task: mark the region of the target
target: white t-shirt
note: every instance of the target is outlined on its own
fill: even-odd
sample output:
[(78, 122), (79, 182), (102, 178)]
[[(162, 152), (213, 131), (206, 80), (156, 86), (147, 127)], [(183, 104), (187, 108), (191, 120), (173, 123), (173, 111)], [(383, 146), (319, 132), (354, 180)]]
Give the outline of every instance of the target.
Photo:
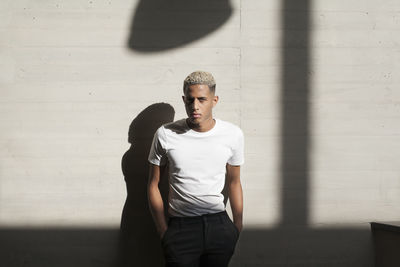
[(149, 162), (159, 166), (169, 163), (169, 201), (168, 213), (173, 216), (195, 216), (223, 211), (225, 210), (224, 199), (222, 192), (225, 183), (226, 163), (233, 165), (242, 165), (244, 162), (244, 136), (242, 130), (237, 126), (229, 122), (214, 118), (216, 122), (213, 128), (205, 132), (199, 132), (191, 129), (187, 123), (185, 118), (177, 121), (164, 124), (158, 128), (154, 136), (148, 158)]

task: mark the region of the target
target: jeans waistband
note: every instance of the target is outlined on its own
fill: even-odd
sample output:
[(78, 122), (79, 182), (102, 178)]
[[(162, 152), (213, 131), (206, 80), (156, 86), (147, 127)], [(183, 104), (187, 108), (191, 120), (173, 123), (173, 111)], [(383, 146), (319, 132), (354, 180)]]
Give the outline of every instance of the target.
[(173, 216), (169, 217), (169, 220), (174, 221), (188, 222), (192, 222), (202, 220), (206, 218), (207, 219), (211, 219), (215, 218), (217, 219), (220, 217), (228, 216), (226, 210), (223, 211), (215, 213), (210, 213), (197, 216), (181, 216), (183, 217), (177, 216)]

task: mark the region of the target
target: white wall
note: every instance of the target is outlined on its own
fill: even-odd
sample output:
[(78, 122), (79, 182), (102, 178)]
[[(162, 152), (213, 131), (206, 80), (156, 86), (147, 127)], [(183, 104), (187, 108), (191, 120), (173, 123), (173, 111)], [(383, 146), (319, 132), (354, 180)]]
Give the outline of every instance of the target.
[[(400, 92), (397, 88), (399, 84), (400, 2), (388, 0), (348, 1), (313, 1), (307, 9), (286, 7), (294, 19), (306, 15), (310, 17), (309, 42), (309, 58), (293, 58), (294, 66), (283, 65), (282, 61), (284, 29), (282, 23), (284, 1), (261, 1), (231, 0), (232, 15), (221, 27), (207, 35), (183, 46), (156, 52), (141, 52), (127, 46), (132, 21), (138, 1), (37, 1), (12, 0), (0, 2), (0, 159), (0, 226), (27, 229), (38, 227), (105, 227), (118, 228), (126, 195), (124, 179), (121, 170), (121, 158), (130, 145), (127, 141), (129, 125), (140, 112), (152, 104), (162, 102), (170, 103), (175, 108), (175, 120), (185, 116), (181, 98), (182, 81), (191, 71), (201, 69), (215, 74), (220, 101), (215, 110), (215, 116), (237, 124), (244, 130), (246, 143), (246, 162), (242, 170), (245, 206), (244, 230), (231, 266), (317, 266), (372, 266), (369, 244), (369, 222), (399, 220), (400, 208)], [(308, 106), (309, 132), (307, 178), (306, 226), (293, 221), (285, 231), (280, 228), (283, 192), (301, 198), (303, 186), (282, 191), (282, 160), (285, 155), (282, 149), (282, 104)], [(303, 59), (309, 63), (309, 98), (301, 100), (301, 92), (293, 99), (282, 99), (282, 75), (288, 67), (302, 66)], [(351, 248), (364, 247), (353, 254), (330, 254), (316, 249), (337, 231)], [(310, 234), (325, 230), (323, 235), (311, 234), (318, 242), (313, 242), (309, 256), (303, 250)], [(294, 49), (298, 34), (302, 35), (302, 28), (293, 30)], [(263, 233), (274, 241), (263, 240), (253, 241)], [(290, 243), (294, 234), (298, 243)], [(297, 208), (296, 200), (289, 205)]]

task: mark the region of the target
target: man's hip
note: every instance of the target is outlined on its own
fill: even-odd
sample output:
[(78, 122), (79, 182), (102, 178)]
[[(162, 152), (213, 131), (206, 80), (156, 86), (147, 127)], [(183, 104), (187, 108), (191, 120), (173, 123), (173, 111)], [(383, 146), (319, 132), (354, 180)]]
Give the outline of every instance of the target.
[(199, 261), (204, 262), (204, 266), (226, 266), (234, 252), (239, 235), (239, 231), (225, 211), (216, 213), (190, 217), (170, 217), (168, 221), (168, 228), (162, 238), (161, 241), (166, 261), (168, 266), (189, 266), (184, 264)]

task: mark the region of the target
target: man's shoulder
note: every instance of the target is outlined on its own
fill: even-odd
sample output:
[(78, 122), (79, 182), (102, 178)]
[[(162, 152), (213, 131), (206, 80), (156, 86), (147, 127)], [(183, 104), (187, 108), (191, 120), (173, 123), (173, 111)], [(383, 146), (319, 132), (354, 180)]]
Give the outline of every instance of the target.
[(219, 124), (220, 122), (221, 129), (225, 130), (223, 131), (228, 131), (232, 133), (240, 134), (244, 134), (243, 133), (240, 127), (237, 125), (229, 121), (224, 120), (220, 119), (218, 119)]
[(163, 124), (160, 128), (163, 128), (168, 132), (179, 134), (185, 133), (188, 130), (185, 117), (182, 119), (181, 119)]

